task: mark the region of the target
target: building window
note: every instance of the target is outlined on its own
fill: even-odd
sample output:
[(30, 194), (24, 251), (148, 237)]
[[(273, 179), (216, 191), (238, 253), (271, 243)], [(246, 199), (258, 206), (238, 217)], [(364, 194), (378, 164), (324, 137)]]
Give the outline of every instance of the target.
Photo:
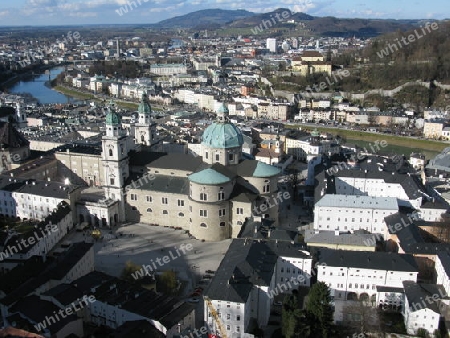
[(184, 200), (178, 200), (178, 206), (180, 207), (184, 207)]
[(147, 208), (147, 212), (150, 213), (152, 212), (152, 209), (151, 208)]
[(237, 315), (236, 317), (236, 321), (240, 321), (240, 315)]
[(110, 178), (110, 185), (114, 185), (115, 183), (115, 182), (114, 178)]
[(233, 153), (229, 153), (228, 156), (228, 160), (230, 161), (234, 161), (234, 154)]
[(166, 204), (167, 206), (168, 202), (168, 199), (166, 197), (162, 197), (162, 204)]
[(225, 216), (226, 212), (226, 209), (219, 209), (219, 217)]
[(109, 149), (109, 156), (113, 156), (113, 150), (111, 149)]
[(225, 227), (226, 223), (224, 222), (220, 222), (220, 227)]
[(201, 222), (200, 227), (202, 227), (206, 228), (208, 226), (204, 223), (202, 223)]
[(243, 214), (243, 208), (236, 208), (236, 214)]
[(270, 184), (265, 184), (263, 187), (263, 193), (269, 193), (270, 191)]
[(220, 154), (218, 153), (217, 152), (215, 158), (216, 156), (216, 161), (219, 161), (220, 159)]
[(224, 200), (224, 192), (222, 187), (218, 194), (218, 200), (221, 201), (219, 200)]
[(205, 159), (208, 159), (208, 152), (205, 152)]
[(199, 210), (200, 214), (200, 217), (207, 217), (207, 210)]
[(146, 201), (148, 202), (152, 202), (152, 196), (147, 195), (146, 197)]
[(200, 200), (203, 201), (207, 201), (207, 194), (205, 193), (200, 193)]
[(162, 213), (166, 215), (168, 214), (168, 211), (167, 210), (163, 210), (163, 212)]
[(133, 201), (137, 201), (137, 194), (132, 194), (130, 195), (131, 197), (132, 202)]
[(184, 217), (184, 213), (181, 212), (177, 215), (180, 217)]

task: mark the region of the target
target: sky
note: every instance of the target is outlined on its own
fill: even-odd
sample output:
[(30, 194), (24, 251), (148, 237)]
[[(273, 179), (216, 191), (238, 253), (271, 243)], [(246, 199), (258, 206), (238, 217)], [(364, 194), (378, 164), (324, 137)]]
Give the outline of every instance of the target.
[(427, 1), (405, 0), (253, 0), (249, 4), (247, 0), (0, 0), (0, 26), (17, 25), (68, 25), (91, 24), (137, 24), (155, 23), (165, 19), (203, 9), (216, 8), (236, 10), (243, 9), (253, 12), (267, 12), (280, 7), (287, 8), (295, 12), (303, 12), (316, 16), (332, 16), (344, 18), (414, 19), (441, 19), (450, 18), (450, 11), (449, 0), (431, 0)]

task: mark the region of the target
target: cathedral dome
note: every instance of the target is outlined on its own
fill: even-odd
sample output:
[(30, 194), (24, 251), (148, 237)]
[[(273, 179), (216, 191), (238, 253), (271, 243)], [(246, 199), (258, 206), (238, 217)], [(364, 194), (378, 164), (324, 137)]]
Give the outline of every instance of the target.
[(239, 128), (229, 121), (228, 116), (229, 112), (227, 107), (222, 104), (219, 108), (217, 112), (217, 121), (213, 123), (205, 129), (202, 138), (202, 144), (208, 147), (213, 148), (217, 148), (221, 149), (241, 147), (244, 142), (242, 133)]
[(231, 148), (240, 147), (244, 144), (242, 133), (238, 127), (233, 124), (229, 122), (223, 123), (215, 122), (206, 128), (203, 134), (202, 139), (202, 144), (211, 148)]

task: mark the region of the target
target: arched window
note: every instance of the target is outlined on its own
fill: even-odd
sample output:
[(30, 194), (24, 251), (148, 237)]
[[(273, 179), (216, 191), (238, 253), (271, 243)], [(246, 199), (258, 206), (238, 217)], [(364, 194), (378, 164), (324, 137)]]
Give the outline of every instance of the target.
[(151, 208), (147, 208), (147, 212), (150, 213), (152, 212), (152, 209)]
[(206, 223), (201, 223), (200, 226), (201, 227), (207, 228), (207, 227)]
[(109, 149), (109, 156), (113, 156), (113, 150), (111, 149)]
[(184, 217), (184, 213), (181, 212), (177, 215), (180, 217)]
[(242, 221), (238, 221), (237, 224), (238, 225), (242, 225), (243, 224)]
[(168, 214), (168, 211), (167, 210), (163, 210), (163, 212), (162, 213), (166, 215)]

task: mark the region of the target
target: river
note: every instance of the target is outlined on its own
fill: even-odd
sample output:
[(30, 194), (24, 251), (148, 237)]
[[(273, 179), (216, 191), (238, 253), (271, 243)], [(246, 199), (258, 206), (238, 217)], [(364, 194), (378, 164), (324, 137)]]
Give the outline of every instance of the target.
[(81, 102), (75, 98), (68, 96), (51, 89), (49, 82), (55, 78), (64, 71), (65, 67), (56, 67), (49, 70), (49, 74), (37, 74), (33, 76), (19, 82), (14, 83), (12, 87), (9, 88), (9, 92), (17, 94), (23, 93), (27, 93), (31, 94), (34, 98), (38, 99), (41, 104), (66, 103), (77, 102)]

